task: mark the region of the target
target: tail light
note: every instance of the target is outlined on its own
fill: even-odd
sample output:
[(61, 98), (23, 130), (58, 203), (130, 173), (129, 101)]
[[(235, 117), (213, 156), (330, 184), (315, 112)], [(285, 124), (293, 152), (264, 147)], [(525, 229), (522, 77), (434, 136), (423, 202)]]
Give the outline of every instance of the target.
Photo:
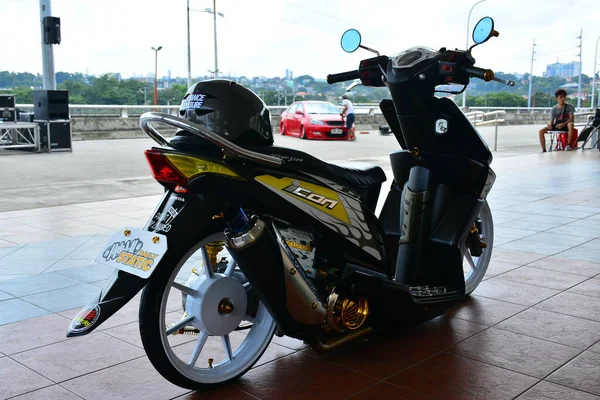
[(185, 187), (188, 182), (188, 178), (168, 159), (166, 154), (157, 150), (146, 150), (145, 153), (147, 160), (151, 168), (154, 178), (159, 182), (165, 184), (173, 184), (173, 185)]

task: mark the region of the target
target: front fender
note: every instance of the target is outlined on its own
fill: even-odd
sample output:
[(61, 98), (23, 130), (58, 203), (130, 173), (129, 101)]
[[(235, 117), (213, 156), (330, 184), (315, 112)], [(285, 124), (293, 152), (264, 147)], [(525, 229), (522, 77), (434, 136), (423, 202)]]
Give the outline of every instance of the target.
[[(217, 212), (218, 208), (216, 204), (204, 200), (197, 195), (183, 195), (171, 191), (167, 191), (143, 229), (166, 235), (169, 247), (167, 252), (178, 252), (182, 247), (189, 246), (199, 240), (209, 224), (214, 223), (212, 217)], [(120, 270), (115, 269), (102, 291), (96, 298), (88, 303), (72, 320), (67, 330), (67, 337), (86, 335), (91, 332), (126, 304), (147, 284), (147, 280)], [(158, 264), (157, 270), (169, 267), (164, 264)]]

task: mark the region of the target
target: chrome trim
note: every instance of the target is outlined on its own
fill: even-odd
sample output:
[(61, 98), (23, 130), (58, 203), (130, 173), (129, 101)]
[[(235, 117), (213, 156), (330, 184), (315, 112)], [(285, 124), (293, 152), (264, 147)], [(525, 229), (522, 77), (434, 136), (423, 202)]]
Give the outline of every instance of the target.
[(241, 249), (253, 243), (261, 236), (265, 229), (265, 224), (261, 219), (257, 219), (254, 225), (250, 230), (243, 234), (239, 236), (228, 237), (228, 247), (235, 249)]
[(247, 159), (258, 163), (265, 164), (276, 167), (282, 165), (283, 161), (279, 158), (251, 151), (243, 148), (221, 137), (212, 131), (206, 128), (188, 121), (184, 119), (163, 113), (153, 112), (146, 112), (140, 118), (139, 123), (142, 130), (155, 141), (162, 146), (173, 147), (157, 130), (149, 124), (153, 122), (158, 122), (185, 130), (219, 147), (226, 153), (238, 157)]

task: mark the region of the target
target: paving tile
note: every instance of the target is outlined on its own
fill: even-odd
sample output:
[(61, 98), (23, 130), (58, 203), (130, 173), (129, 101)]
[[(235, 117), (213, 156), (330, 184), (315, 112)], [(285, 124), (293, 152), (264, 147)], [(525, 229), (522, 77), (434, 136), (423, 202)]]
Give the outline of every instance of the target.
[(567, 399), (572, 400), (600, 400), (600, 397), (570, 388), (545, 381), (542, 381), (522, 395), (516, 398), (515, 400), (563, 400)]
[(92, 300), (97, 298), (101, 291), (101, 289), (96, 286), (88, 284), (83, 284), (81, 285), (68, 287), (22, 297), (23, 300), (53, 312), (59, 312), (69, 310), (78, 307), (82, 307)]
[(88, 283), (108, 279), (115, 269), (113, 268), (96, 263), (91, 263), (72, 268), (60, 270), (60, 274)]
[(515, 264), (496, 261), (492, 259), (489, 264), (484, 278), (490, 278), (504, 273), (514, 269), (519, 268), (519, 265)]
[(66, 237), (73, 237), (83, 235), (91, 235), (109, 232), (111, 231), (111, 229), (98, 225), (86, 223), (84, 225), (69, 227), (58, 228), (54, 228), (52, 231), (59, 235)]
[(290, 398), (315, 399), (343, 399), (377, 382), (374, 378), (328, 363), (307, 355), (300, 352), (274, 361), (253, 369), (246, 373), (234, 387), (261, 399), (286, 399)]
[(146, 357), (142, 357), (124, 363), (64, 382), (62, 386), (87, 400), (135, 399), (143, 395), (144, 400), (155, 400), (170, 399), (189, 392), (189, 390), (171, 384), (158, 374)]
[(572, 246), (576, 246), (590, 241), (590, 239), (581, 237), (564, 235), (558, 234), (557, 233), (541, 232), (528, 237), (527, 240), (546, 243), (566, 245)]
[(58, 259), (38, 259), (32, 256), (32, 258), (27, 260), (21, 259), (16, 260), (4, 259), (0, 260), (0, 274), (3, 275), (26, 274), (31, 275), (36, 275), (41, 273), (58, 261)]
[(522, 219), (524, 221), (529, 221), (534, 223), (536, 222), (549, 223), (553, 223), (568, 224), (577, 220), (574, 218), (570, 218), (554, 215), (545, 215), (537, 214), (535, 215), (531, 215)]
[(590, 278), (594, 276), (600, 274), (600, 263), (592, 263), (585, 261), (569, 259), (570, 258), (562, 258), (558, 256), (552, 256), (531, 263), (526, 266), (532, 267), (579, 275)]
[(41, 275), (34, 275), (23, 278), (17, 278), (0, 282), (0, 290), (4, 291), (14, 296), (20, 297), (67, 287), (81, 285), (81, 281), (67, 277), (57, 273), (49, 273)]
[(527, 266), (523, 266), (502, 275), (501, 279), (509, 280), (559, 290), (564, 290), (577, 285), (587, 279), (583, 276), (535, 268), (531, 268)]
[(0, 291), (0, 301), (7, 300), (13, 298), (13, 296), (7, 293)]
[(593, 263), (600, 263), (600, 251), (597, 251), (579, 247), (575, 247), (557, 254), (558, 257), (567, 258), (585, 261)]
[(596, 229), (587, 229), (582, 227), (578, 227), (570, 225), (562, 225), (548, 230), (545, 232), (549, 233), (560, 234), (567, 236), (572, 236), (581, 237), (585, 238), (592, 239), (599, 237), (600, 235)]
[(535, 384), (538, 379), (453, 354), (443, 353), (425, 361), (412, 368), (403, 371), (386, 381), (404, 389), (423, 394), (430, 399), (473, 399), (502, 400), (514, 398)]
[(362, 400), (385, 399), (419, 400), (426, 400), (425, 396), (420, 394), (411, 392), (394, 385), (384, 382), (372, 386), (348, 398), (348, 400)]
[(543, 378), (581, 352), (579, 349), (515, 333), (494, 328), (490, 328), (456, 345), (451, 351), (458, 355), (538, 378)]
[(15, 298), (6, 300), (0, 302), (0, 326), (11, 323), (37, 317), (51, 313), (49, 311), (19, 299)]
[(15, 361), (8, 357), (0, 358), (0, 399), (4, 399), (54, 384), (51, 381)]
[[(19, 244), (25, 244), (44, 241), (58, 239), (67, 237), (67, 236), (59, 233), (42, 230), (38, 230), (32, 232), (10, 235), (0, 232), (0, 236), (2, 236), (5, 240)], [(31, 229), (37, 229), (36, 227)]]
[(544, 256), (539, 254), (512, 250), (499, 248), (494, 250), (492, 256), (492, 261), (497, 262), (516, 264), (520, 266), (544, 258)]
[(588, 351), (600, 353), (600, 340), (599, 342), (589, 348)]
[(27, 245), (7, 255), (3, 259), (3, 261), (8, 260), (21, 260), (44, 259), (48, 259), (59, 260), (61, 259), (73, 251), (73, 249), (69, 247), (64, 248), (58, 247), (28, 247)]
[(575, 293), (563, 292), (551, 298), (536, 305), (536, 308), (540, 308), (546, 310), (587, 319), (600, 322), (600, 298), (587, 296)]
[(273, 335), (272, 342), (277, 344), (291, 349), (298, 350), (304, 349), (308, 347), (309, 346), (302, 341), (294, 338), (293, 338), (286, 336), (282, 337), (274, 336)]
[(545, 340), (578, 348), (583, 350), (600, 340), (600, 323), (584, 319), (542, 310), (541, 309), (531, 308), (496, 325), (496, 328), (507, 330)]
[(93, 236), (89, 235), (82, 235), (84, 236), (73, 237), (69, 237), (61, 239), (53, 240), (42, 242), (31, 243), (23, 246), (29, 248), (55, 248), (53, 247), (75, 249), (83, 245), (92, 240)]
[(17, 246), (17, 243), (8, 241), (6, 240), (0, 239), (0, 250), (7, 248), (9, 249), (14, 247)]
[(97, 331), (89, 335), (80, 337), (70, 340), (52, 344), (39, 348), (19, 353), (11, 356), (17, 361), (55, 382), (59, 382), (79, 376), (137, 358), (144, 354), (143, 350)]
[(513, 316), (527, 308), (524, 306), (474, 295), (470, 295), (446, 313), (447, 315), (454, 317), (489, 326), (494, 325), (504, 320)]
[(548, 381), (552, 382), (597, 395), (600, 395), (600, 353), (594, 353), (587, 350), (547, 378)]
[(578, 247), (583, 249), (584, 248), (586, 249), (600, 251), (600, 239), (594, 239), (583, 243), (579, 246)]
[(557, 290), (501, 279), (501, 276), (482, 281), (474, 293), (478, 296), (481, 296), (526, 306), (531, 306), (559, 293)]
[(576, 293), (589, 296), (596, 297), (600, 297), (600, 275), (599, 277), (590, 279), (568, 290), (568, 292)]
[(70, 392), (59, 385), (54, 385), (39, 390), (33, 391), (10, 399), (13, 400), (79, 400), (83, 398)]
[(83, 267), (91, 265), (95, 261), (91, 260), (67, 260), (63, 259), (58, 261), (54, 264), (42, 272), (44, 273), (57, 272), (69, 269), (75, 269), (73, 268)]
[(16, 278), (22, 278), (30, 276), (31, 275), (15, 274), (0, 274), (0, 283), (1, 281), (10, 280)]
[(17, 246), (13, 244), (12, 246), (8, 247), (0, 247), (0, 260), (4, 258), (5, 256), (10, 254), (15, 251), (21, 248), (23, 246)]
[(508, 237), (514, 239), (514, 240), (530, 236), (538, 232), (537, 231), (531, 230), (519, 229), (503, 226), (499, 226), (494, 228), (494, 233), (504, 237)]
[(553, 243), (548, 243), (531, 241), (526, 239), (516, 240), (502, 245), (497, 248), (521, 251), (540, 254), (543, 255), (553, 255), (569, 249), (573, 247), (569, 245), (564, 245)]
[(225, 386), (206, 391), (200, 392), (191, 392), (179, 397), (177, 397), (173, 400), (195, 400), (216, 399), (239, 400), (257, 400), (258, 398), (249, 394), (243, 392), (237, 389), (230, 386), (225, 385)]
[[(552, 223), (536, 222), (532, 227), (532, 223), (530, 221), (514, 220), (504, 221), (497, 226), (503, 226), (513, 228), (530, 230), (534, 230), (538, 232), (545, 231), (561, 225), (557, 223)], [(493, 214), (494, 222), (494, 226), (496, 226), (496, 217), (494, 212)]]
[(51, 314), (40, 317), (32, 318), (27, 320), (0, 326), (0, 336), (2, 339), (0, 342), (0, 351), (9, 355), (48, 345), (54, 343), (67, 340), (75, 340), (66, 338), (66, 330), (70, 320), (62, 316), (55, 314)]

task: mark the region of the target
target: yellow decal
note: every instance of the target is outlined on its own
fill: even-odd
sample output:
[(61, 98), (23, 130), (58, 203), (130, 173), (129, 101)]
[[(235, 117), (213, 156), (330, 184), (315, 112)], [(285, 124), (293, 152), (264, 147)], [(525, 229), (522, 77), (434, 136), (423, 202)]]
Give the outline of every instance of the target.
[(121, 252), (115, 261), (124, 265), (130, 266), (134, 268), (139, 269), (146, 271), (150, 270), (158, 254), (155, 254), (141, 250), (134, 254), (129, 252), (123, 251)]
[(233, 177), (241, 178), (239, 175), (227, 167), (221, 164), (193, 157), (176, 154), (165, 154), (166, 158), (184, 175), (189, 179), (193, 178), (199, 175), (206, 174), (216, 174), (225, 175)]
[(350, 222), (344, 207), (340, 202), (339, 196), (334, 190), (317, 185), (287, 177), (279, 178), (267, 175), (262, 175), (255, 178), (258, 181), (269, 187), (285, 192), (297, 199), (339, 220), (349, 224)]
[(290, 247), (296, 248), (302, 250), (309, 252), (311, 252), (313, 248), (311, 246), (303, 244), (289, 240), (286, 240), (286, 244)]

